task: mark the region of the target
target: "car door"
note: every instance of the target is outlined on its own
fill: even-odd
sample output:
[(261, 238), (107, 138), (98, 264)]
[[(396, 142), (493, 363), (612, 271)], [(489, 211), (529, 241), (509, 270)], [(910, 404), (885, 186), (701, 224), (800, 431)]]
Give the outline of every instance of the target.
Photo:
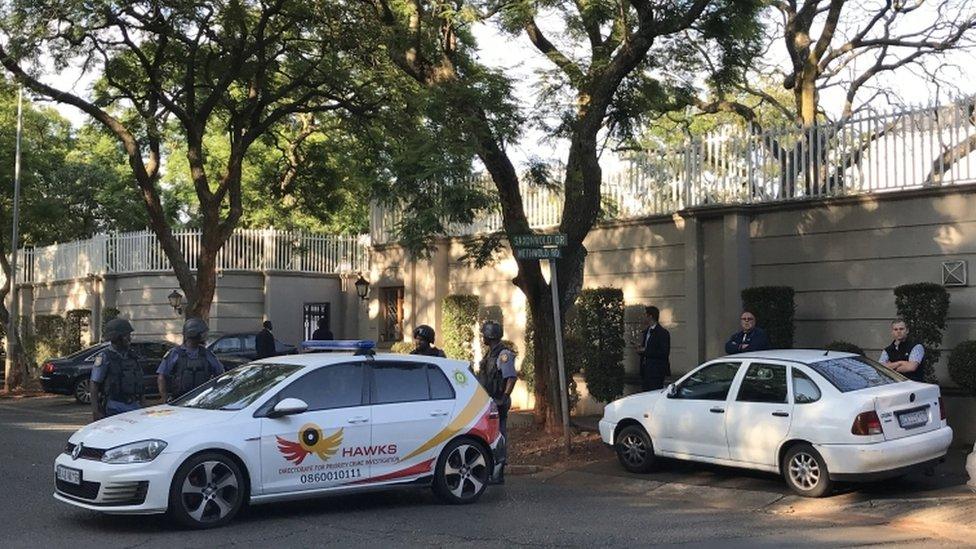
[(241, 335), (242, 343), (242, 347), (240, 355), (250, 361), (257, 359), (256, 342), (256, 334), (247, 334), (242, 336)]
[[(291, 383), (259, 411), (261, 417), (261, 480), (264, 493), (272, 493), (333, 488), (361, 482), (369, 477), (371, 466), (365, 457), (357, 456), (356, 449), (369, 447), (371, 442), (371, 419), (370, 406), (366, 403), (367, 369), (363, 361), (353, 361), (319, 367)], [(308, 405), (306, 412), (276, 418), (268, 416), (267, 411), (284, 398), (298, 398)]]
[(731, 460), (771, 467), (777, 466), (778, 449), (789, 433), (793, 408), (788, 380), (788, 365), (751, 361), (746, 367), (744, 375), (740, 381), (734, 400), (726, 407), (726, 430)]
[(140, 342), (138, 351), (140, 358), (140, 365), (143, 371), (145, 393), (153, 395), (158, 394), (157, 370), (161, 361), (172, 345), (158, 342)]
[(704, 365), (680, 381), (670, 393), (653, 409), (661, 435), (654, 443), (661, 450), (678, 454), (712, 458), (727, 459), (729, 455), (725, 429), (725, 411), (730, 390), (741, 365), (740, 361), (724, 361)]
[(375, 480), (393, 480), (426, 474), (432, 470), (439, 444), (429, 444), (450, 422), (455, 406), (455, 392), (441, 370), (433, 365), (417, 362), (378, 361), (371, 366), (372, 376), (370, 399), (372, 406), (373, 422), (372, 447), (367, 450), (373, 460), (372, 475)]

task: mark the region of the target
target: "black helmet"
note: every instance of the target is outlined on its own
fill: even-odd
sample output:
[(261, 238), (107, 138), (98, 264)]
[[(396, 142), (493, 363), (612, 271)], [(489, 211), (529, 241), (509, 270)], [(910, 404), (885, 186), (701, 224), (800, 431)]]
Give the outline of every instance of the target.
[(481, 334), (485, 339), (494, 340), (498, 340), (502, 339), (504, 333), (501, 324), (495, 321), (489, 320), (482, 325)]
[(191, 338), (203, 338), (209, 330), (208, 326), (201, 318), (189, 318), (184, 323), (182, 331), (184, 337)]
[(130, 335), (134, 330), (130, 322), (123, 318), (116, 318), (106, 322), (104, 330), (104, 339), (107, 341), (112, 341), (119, 337)]
[(435, 332), (433, 328), (427, 325), (418, 325), (413, 332), (413, 338), (423, 340), (429, 343), (433, 343), (436, 338)]

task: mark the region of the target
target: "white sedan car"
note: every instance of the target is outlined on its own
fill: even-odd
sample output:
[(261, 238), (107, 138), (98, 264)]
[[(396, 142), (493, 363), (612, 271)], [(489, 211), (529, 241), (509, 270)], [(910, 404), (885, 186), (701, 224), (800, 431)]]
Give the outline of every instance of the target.
[(118, 415), (91, 424), (74, 433), (55, 462), (56, 499), (82, 508), (114, 514), (146, 514), (167, 512), (177, 521), (190, 527), (213, 527), (229, 522), (245, 503), (257, 504), (359, 490), (406, 485), (432, 486), (435, 493), (449, 503), (471, 503), (478, 499), (505, 461), (505, 441), (500, 434), (497, 408), (469, 371), (466, 362), (424, 356), (327, 354), (276, 356), (236, 368), (173, 403)]
[(613, 446), (623, 467), (632, 472), (651, 471), (658, 456), (762, 470), (782, 474), (790, 488), (802, 496), (820, 497), (830, 492), (832, 481), (873, 480), (898, 476), (917, 466), (931, 466), (943, 459), (952, 440), (938, 386), (914, 382), (860, 355), (818, 350), (782, 350), (738, 354), (717, 359), (701, 365), (664, 390), (634, 394), (608, 404), (599, 425), (602, 441)]

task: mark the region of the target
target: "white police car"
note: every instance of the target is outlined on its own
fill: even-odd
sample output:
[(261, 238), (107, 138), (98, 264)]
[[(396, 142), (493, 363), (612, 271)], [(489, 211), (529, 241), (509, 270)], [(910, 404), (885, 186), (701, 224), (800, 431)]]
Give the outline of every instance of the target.
[(952, 439), (952, 430), (947, 424), (939, 386), (911, 381), (864, 356), (816, 350), (780, 350), (736, 354), (705, 363), (665, 389), (631, 395), (608, 404), (599, 425), (602, 441), (614, 446), (621, 464), (631, 472), (646, 472), (654, 468), (656, 455), (780, 473), (794, 492), (811, 498), (828, 494), (833, 481), (875, 480), (898, 476), (916, 467), (933, 465), (943, 459)]
[(146, 514), (167, 512), (178, 522), (193, 527), (214, 527), (230, 521), (245, 502), (256, 504), (398, 485), (431, 486), (438, 496), (449, 503), (474, 503), (505, 461), (505, 439), (500, 435), (497, 408), (462, 361), (421, 356), (371, 354), (372, 341), (306, 342), (303, 347), (336, 350), (358, 349), (360, 353), (312, 353), (269, 358), (244, 365), (189, 393), (176, 402), (110, 417), (86, 426), (73, 434), (55, 462), (56, 499), (82, 508), (114, 514)]

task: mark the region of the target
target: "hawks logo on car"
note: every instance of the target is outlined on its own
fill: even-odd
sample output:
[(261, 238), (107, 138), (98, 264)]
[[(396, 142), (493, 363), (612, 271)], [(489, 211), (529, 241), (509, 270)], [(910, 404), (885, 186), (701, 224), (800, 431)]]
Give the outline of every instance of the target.
[(314, 453), (325, 462), (337, 453), (342, 442), (344, 432), (341, 428), (327, 437), (324, 436), (320, 427), (311, 423), (303, 426), (299, 432), (299, 441), (295, 442), (276, 436), (279, 452), (287, 459), (296, 465), (300, 465), (308, 455)]

